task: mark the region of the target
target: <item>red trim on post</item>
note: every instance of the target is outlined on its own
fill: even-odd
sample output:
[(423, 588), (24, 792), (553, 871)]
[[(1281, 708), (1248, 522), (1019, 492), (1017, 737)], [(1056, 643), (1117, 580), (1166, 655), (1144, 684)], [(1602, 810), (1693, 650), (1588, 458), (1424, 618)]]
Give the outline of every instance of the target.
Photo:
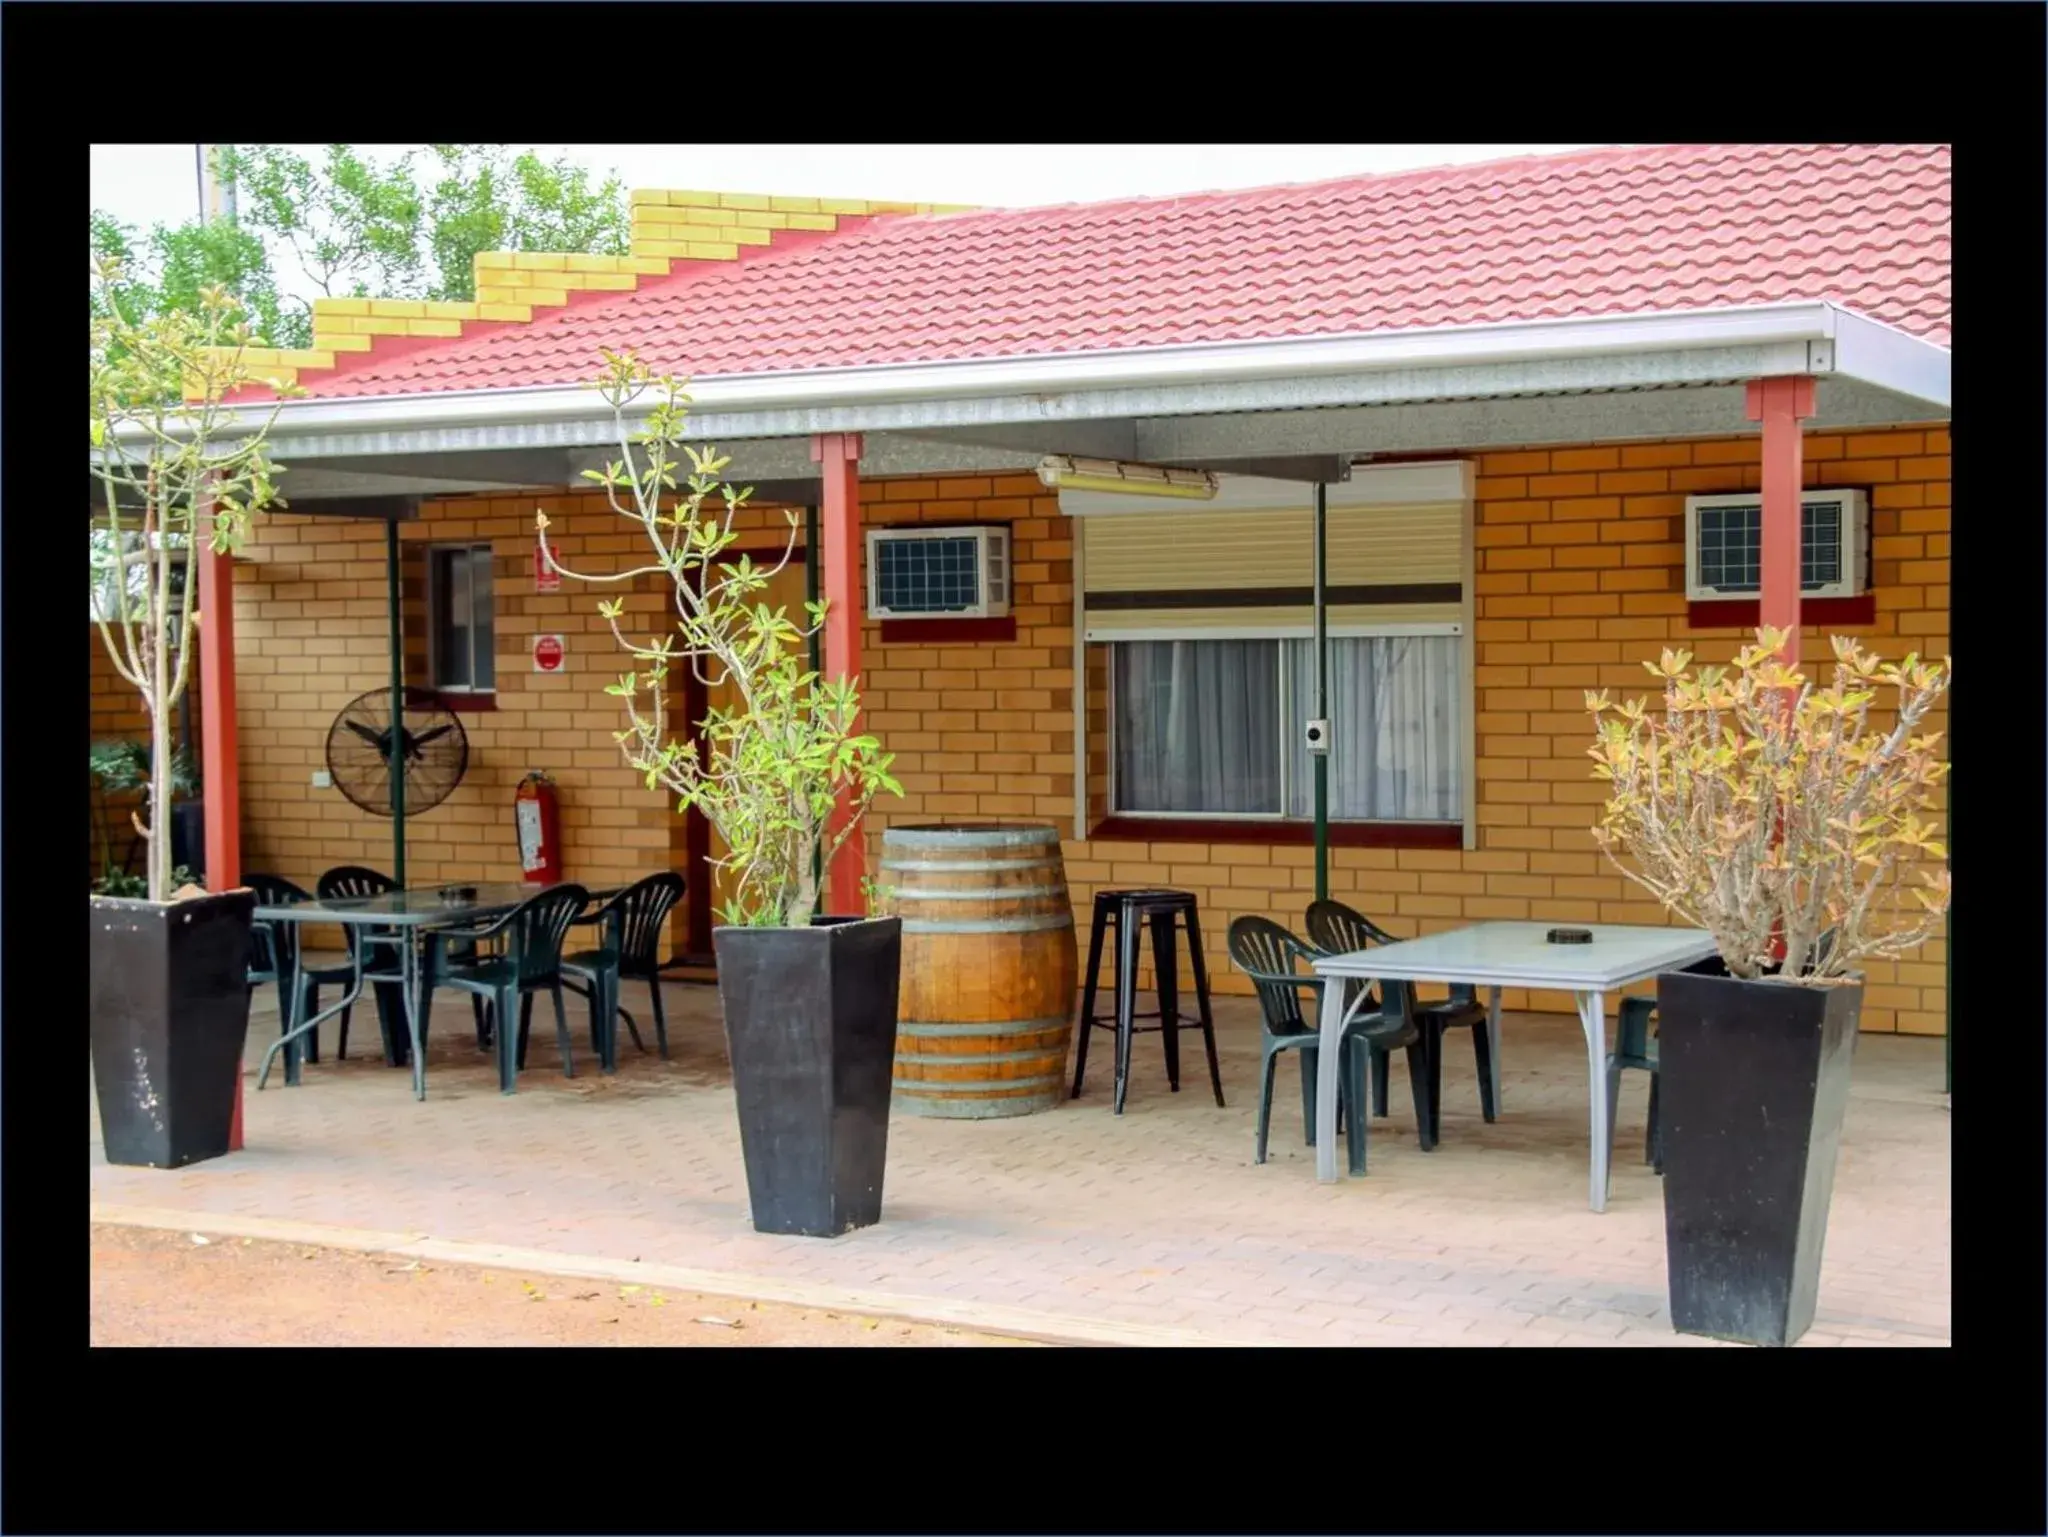
[[(1221, 819), (1129, 817), (1110, 816), (1092, 825), (1089, 839), (1118, 842), (1151, 842), (1286, 846), (1313, 846), (1314, 832), (1312, 823), (1291, 821), (1248, 821)], [(1332, 822), (1328, 828), (1331, 847), (1361, 848), (1458, 849), (1463, 847), (1462, 825), (1445, 823)]]
[[(208, 889), (219, 893), (240, 886), (239, 793), (234, 660), (232, 554), (212, 550), (209, 530), (207, 546), (194, 552), (199, 578), (199, 671), (196, 681), (201, 698), (201, 765), (204, 805), (204, 858)], [(238, 1064), (229, 1151), (243, 1147), (242, 1077)]]
[(1799, 420), (1814, 415), (1814, 380), (1803, 375), (1751, 380), (1747, 387), (1747, 415), (1762, 424), (1760, 611), (1762, 624), (1788, 632), (1783, 654), (1788, 666), (1798, 666), (1801, 617), (1800, 565), (1801, 547), (1802, 437)]
[[(859, 461), (863, 446), (860, 435), (832, 433), (813, 436), (810, 455), (821, 471), (822, 595), (826, 603), (824, 669), (826, 677), (859, 680), (861, 608), (859, 589), (860, 560)], [(825, 911), (839, 916), (862, 913), (861, 878), (865, 874), (864, 841), (856, 835), (841, 848), (828, 873)], [(843, 801), (831, 821), (834, 836), (844, 827), (851, 810)]]

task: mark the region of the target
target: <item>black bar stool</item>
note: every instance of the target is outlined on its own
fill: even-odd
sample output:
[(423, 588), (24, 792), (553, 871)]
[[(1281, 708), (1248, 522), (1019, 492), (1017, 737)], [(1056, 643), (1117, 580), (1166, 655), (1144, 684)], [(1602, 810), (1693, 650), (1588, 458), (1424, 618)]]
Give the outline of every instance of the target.
[[(1178, 1009), (1176, 934), (1185, 931), (1195, 985), (1198, 1019), (1204, 1038), (1216, 1105), (1224, 1105), (1206, 973), (1201, 946), (1197, 900), (1191, 892), (1166, 889), (1102, 890), (1095, 895), (1089, 952), (1079, 1022), (1079, 1041), (1072, 1098), (1081, 1093), (1089, 1042), (1095, 1027), (1115, 1030), (1115, 1114), (1124, 1112), (1134, 1036), (1140, 1019), (1159, 1022), (1145, 1028), (1162, 1034), (1171, 1091), (1179, 1090), (1179, 1031), (1184, 1017)], [(1135, 1008), (1140, 933), (1149, 923), (1160, 1008), (1141, 1014)], [(1107, 928), (1117, 929), (1114, 978), (1116, 1003), (1114, 1019), (1100, 1019), (1095, 1012), (1098, 976)]]

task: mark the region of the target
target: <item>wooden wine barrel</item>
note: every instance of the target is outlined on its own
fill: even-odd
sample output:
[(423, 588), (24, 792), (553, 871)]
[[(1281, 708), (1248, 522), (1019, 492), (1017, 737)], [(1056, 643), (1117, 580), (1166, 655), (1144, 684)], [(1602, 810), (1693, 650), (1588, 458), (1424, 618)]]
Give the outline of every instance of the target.
[(906, 1114), (943, 1118), (995, 1118), (1025, 1115), (1053, 1106), (1063, 1096), (1076, 995), (1077, 963), (1075, 931), (1058, 831), (1047, 825), (977, 823), (885, 828), (879, 884), (888, 892), (887, 909), (902, 919), (902, 959), (893, 1105)]

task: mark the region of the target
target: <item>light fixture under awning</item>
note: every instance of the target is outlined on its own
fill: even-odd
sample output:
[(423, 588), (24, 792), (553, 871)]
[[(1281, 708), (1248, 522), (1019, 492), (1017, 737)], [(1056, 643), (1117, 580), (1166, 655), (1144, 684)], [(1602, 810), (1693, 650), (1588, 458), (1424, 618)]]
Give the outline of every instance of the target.
[(1127, 462), (1049, 455), (1037, 467), (1041, 483), (1055, 490), (1087, 491), (1210, 501), (1218, 494), (1218, 477), (1208, 472)]

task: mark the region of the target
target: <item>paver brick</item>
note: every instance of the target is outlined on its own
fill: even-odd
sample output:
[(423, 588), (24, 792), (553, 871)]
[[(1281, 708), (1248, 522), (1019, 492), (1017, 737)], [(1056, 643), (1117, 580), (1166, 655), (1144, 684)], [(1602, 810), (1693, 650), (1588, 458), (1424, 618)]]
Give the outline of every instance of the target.
[[(108, 1167), (93, 1119), (90, 1180), (95, 1203), (331, 1224), (706, 1270), (749, 1280), (1028, 1309), (1094, 1327), (1147, 1324), (1223, 1340), (1283, 1344), (1696, 1345), (1665, 1322), (1662, 1210), (1658, 1178), (1640, 1162), (1647, 1086), (1634, 1074), (1622, 1093), (1609, 1211), (1585, 1210), (1585, 1049), (1574, 1021), (1512, 1014), (1504, 1023), (1504, 1110), (1492, 1126), (1480, 1118), (1470, 1054), (1446, 1056), (1441, 1147), (1424, 1155), (1398, 1082), (1388, 1118), (1371, 1123), (1369, 1176), (1318, 1185), (1293, 1085), (1278, 1086), (1269, 1163), (1252, 1163), (1258, 1032), (1247, 1000), (1216, 1000), (1228, 1109), (1209, 1099), (1197, 1047), (1183, 1046), (1183, 1091), (1168, 1092), (1156, 1039), (1141, 1036), (1126, 1116), (1110, 1115), (1108, 1061), (1080, 1100), (1032, 1117), (986, 1122), (893, 1119), (884, 1222), (832, 1242), (752, 1233), (715, 990), (677, 984), (667, 989), (672, 1059), (624, 1052), (616, 1077), (598, 1075), (577, 1013), (578, 1076), (564, 1080), (543, 1035), (514, 1098), (499, 1096), (489, 1059), (476, 1052), (466, 1006), (444, 1002), (429, 1042), (429, 1099), (413, 1103), (407, 1075), (377, 1061), (372, 1010), (358, 1020), (353, 1060), (308, 1065), (302, 1087), (248, 1093), (246, 1151), (177, 1172)], [(1811, 1345), (1945, 1345), (1949, 1340), (1948, 1135), (1937, 1040), (1871, 1035), (1860, 1042)], [(278, 1029), (267, 989), (251, 1019), (250, 1065)], [(627, 1006), (645, 1020), (640, 984), (628, 984)]]

